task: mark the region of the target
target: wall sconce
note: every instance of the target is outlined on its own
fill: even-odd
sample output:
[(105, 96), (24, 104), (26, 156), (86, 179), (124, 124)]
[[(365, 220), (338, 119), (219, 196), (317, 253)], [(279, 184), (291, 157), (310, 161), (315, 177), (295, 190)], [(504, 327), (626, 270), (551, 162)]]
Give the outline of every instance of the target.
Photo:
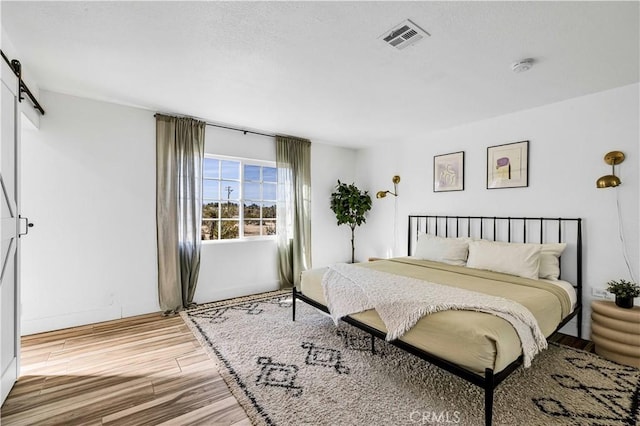
[(398, 193), (397, 192), (397, 185), (400, 181), (400, 176), (396, 175), (392, 177), (392, 181), (394, 185), (394, 190), (393, 192), (386, 190), (388, 191), (378, 191), (376, 195), (376, 198), (380, 199), (381, 198), (385, 198), (387, 194), (390, 194), (397, 197)]
[(604, 157), (604, 162), (612, 166), (612, 174), (600, 177), (596, 182), (597, 189), (598, 188), (618, 187), (621, 183), (620, 179), (615, 175), (615, 166), (623, 162), (626, 156), (620, 151), (612, 151), (607, 153)]
[[(612, 174), (600, 177), (596, 182), (597, 189), (598, 188), (618, 187), (621, 183), (620, 179), (615, 174), (615, 165), (622, 163), (625, 159), (624, 153), (620, 151), (611, 151), (604, 155), (604, 162), (612, 166)], [(615, 191), (619, 238), (622, 248), (622, 253), (631, 278), (632, 282), (637, 282), (634, 275), (629, 258), (624, 237), (622, 215), (619, 197), (621, 191)]]

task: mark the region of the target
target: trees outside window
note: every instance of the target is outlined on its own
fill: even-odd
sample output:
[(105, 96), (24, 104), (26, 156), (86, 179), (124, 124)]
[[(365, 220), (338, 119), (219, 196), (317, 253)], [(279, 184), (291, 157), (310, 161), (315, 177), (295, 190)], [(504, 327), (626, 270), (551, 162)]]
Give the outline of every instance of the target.
[(275, 164), (264, 162), (206, 155), (204, 160), (203, 177), (203, 217), (201, 234), (203, 240), (226, 240), (252, 238), (263, 238), (275, 235), (276, 225), (276, 196), (277, 176)]

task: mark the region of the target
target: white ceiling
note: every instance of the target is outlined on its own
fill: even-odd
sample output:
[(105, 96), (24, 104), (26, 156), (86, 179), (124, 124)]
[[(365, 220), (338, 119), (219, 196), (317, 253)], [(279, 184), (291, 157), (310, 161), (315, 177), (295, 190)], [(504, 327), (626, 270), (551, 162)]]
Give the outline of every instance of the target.
[[(24, 73), (42, 89), (147, 108), (156, 111), (184, 114), (241, 127), (288, 134), (340, 145), (357, 147), (397, 143), (441, 129), (633, 83), (639, 82), (639, 2), (17, 2), (1, 1), (2, 25), (19, 54)], [(386, 45), (378, 37), (408, 17), (432, 35), (400, 52)], [(511, 63), (531, 56), (537, 63), (527, 73), (511, 73)]]

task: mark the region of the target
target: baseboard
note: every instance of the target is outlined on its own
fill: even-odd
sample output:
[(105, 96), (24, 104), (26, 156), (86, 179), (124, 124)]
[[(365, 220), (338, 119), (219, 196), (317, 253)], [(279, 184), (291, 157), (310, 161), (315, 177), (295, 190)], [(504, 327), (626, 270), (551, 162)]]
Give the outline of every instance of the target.
[[(155, 304), (151, 303), (144, 307), (127, 305), (117, 306), (109, 306), (104, 308), (40, 318), (28, 319), (23, 319), (21, 323), (21, 335), (23, 336), (102, 322), (155, 312), (159, 312), (160, 308)], [(194, 301), (199, 304), (255, 294), (279, 289), (279, 282), (274, 282), (231, 287), (197, 290)]]
[(47, 317), (31, 319), (22, 319), (21, 326), (21, 336), (56, 330), (96, 323), (122, 318), (122, 306), (109, 306), (104, 308)]

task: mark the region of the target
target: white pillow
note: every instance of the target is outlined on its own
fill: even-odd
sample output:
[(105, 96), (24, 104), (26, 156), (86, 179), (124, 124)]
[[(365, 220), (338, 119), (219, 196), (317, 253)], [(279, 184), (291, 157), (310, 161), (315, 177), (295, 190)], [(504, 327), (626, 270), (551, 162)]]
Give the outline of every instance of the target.
[(489, 270), (518, 276), (533, 279), (538, 279), (540, 254), (542, 247), (538, 244), (509, 243), (481, 240), (469, 242), (469, 253), (466, 266), (472, 268)]
[(441, 237), (421, 232), (418, 236), (417, 244), (414, 256), (421, 259), (435, 261), (460, 266), (464, 266), (467, 258), (468, 250), (468, 239), (456, 238), (449, 238)]
[(566, 243), (550, 243), (548, 244), (542, 244), (540, 256), (539, 277), (543, 279), (558, 280), (560, 272), (559, 258), (565, 249), (567, 245)]

